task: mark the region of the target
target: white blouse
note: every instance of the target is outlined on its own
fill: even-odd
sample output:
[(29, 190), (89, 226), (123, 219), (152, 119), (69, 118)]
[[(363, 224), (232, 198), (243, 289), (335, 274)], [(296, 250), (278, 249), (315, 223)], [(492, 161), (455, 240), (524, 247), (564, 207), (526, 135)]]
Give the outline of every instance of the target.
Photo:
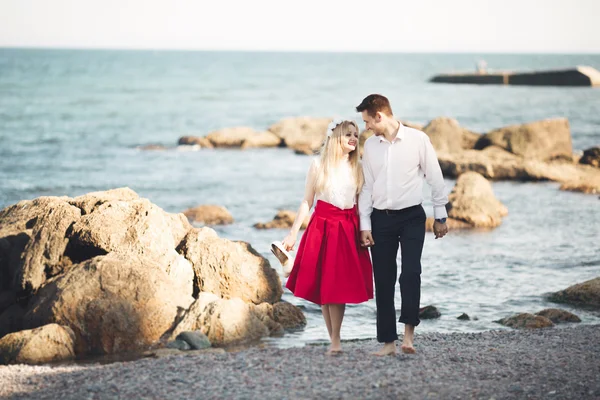
[[(329, 203), (341, 209), (352, 209), (356, 203), (356, 183), (353, 175), (351, 166), (349, 162), (343, 161), (329, 174), (329, 181), (326, 183), (324, 192), (316, 193), (316, 199)], [(307, 184), (316, 182), (316, 176), (320, 163), (320, 159), (314, 159), (311, 164), (307, 178)]]

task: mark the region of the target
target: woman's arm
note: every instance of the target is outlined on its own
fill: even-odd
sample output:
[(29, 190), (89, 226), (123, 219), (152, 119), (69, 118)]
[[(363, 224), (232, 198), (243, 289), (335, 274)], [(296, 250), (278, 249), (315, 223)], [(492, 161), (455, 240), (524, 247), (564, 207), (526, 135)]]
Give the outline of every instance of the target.
[(307, 174), (304, 196), (297, 213), (296, 217), (288, 235), (283, 241), (284, 248), (289, 251), (293, 249), (299, 232), (303, 222), (308, 215), (313, 205), (315, 196), (315, 186), (317, 171), (316, 162), (313, 161)]

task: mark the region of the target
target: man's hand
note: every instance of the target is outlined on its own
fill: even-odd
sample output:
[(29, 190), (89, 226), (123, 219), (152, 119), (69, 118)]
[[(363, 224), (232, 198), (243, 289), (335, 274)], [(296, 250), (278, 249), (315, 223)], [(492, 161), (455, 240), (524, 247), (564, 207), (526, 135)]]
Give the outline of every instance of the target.
[(442, 238), (448, 233), (448, 228), (446, 223), (442, 223), (437, 221), (434, 221), (433, 227), (433, 231), (435, 235), (435, 239)]
[(370, 247), (374, 245), (375, 244), (370, 230), (364, 230), (366, 231), (361, 231), (361, 245), (364, 247)]

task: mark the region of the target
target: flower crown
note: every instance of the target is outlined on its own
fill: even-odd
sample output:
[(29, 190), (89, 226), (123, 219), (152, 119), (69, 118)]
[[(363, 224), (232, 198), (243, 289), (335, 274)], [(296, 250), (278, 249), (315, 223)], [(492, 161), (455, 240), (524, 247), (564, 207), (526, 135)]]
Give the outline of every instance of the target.
[(326, 136), (330, 138), (333, 133), (333, 131), (338, 125), (343, 123), (344, 121), (344, 120), (340, 118), (336, 118), (331, 122), (330, 122), (327, 128)]

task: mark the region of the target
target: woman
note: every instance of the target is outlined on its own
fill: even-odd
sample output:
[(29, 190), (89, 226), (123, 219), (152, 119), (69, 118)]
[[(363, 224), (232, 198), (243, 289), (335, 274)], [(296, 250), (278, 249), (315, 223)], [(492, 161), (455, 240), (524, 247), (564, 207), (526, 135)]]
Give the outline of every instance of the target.
[(317, 205), (300, 243), (292, 270), (285, 286), (296, 296), (320, 305), (330, 338), (331, 344), (328, 354), (335, 354), (341, 352), (340, 331), (346, 303), (361, 303), (373, 298), (372, 266), (368, 251), (359, 244), (359, 223), (356, 200), (364, 181), (359, 160), (358, 139), (358, 125), (352, 121), (335, 120), (329, 125), (326, 138), (319, 158), (311, 163), (306, 180), (305, 194), (290, 232), (281, 244), (288, 251), (293, 249), (302, 222), (308, 214), (316, 197)]

